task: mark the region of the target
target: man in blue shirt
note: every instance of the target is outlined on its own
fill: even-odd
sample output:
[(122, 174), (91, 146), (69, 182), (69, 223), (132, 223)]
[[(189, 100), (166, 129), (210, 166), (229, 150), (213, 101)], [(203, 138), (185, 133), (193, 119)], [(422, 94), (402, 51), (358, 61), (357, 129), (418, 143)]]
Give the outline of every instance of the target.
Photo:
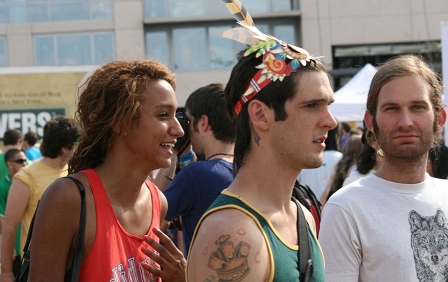
[[(193, 151), (187, 152), (179, 159), (181, 167), (185, 165), (173, 179), (164, 192), (168, 202), (168, 210), (165, 220), (170, 221), (180, 216), (183, 236), (183, 253), (187, 256), (191, 240), (196, 226), (200, 218), (221, 192), (221, 191), (229, 186), (233, 179), (232, 166), (235, 135), (235, 127), (234, 120), (227, 115), (224, 93), (224, 85), (215, 83), (199, 88), (188, 97), (185, 107), (189, 122), (187, 130), (194, 152), (204, 156), (205, 161), (190, 162), (187, 166), (189, 156), (194, 157)], [(172, 162), (172, 167), (159, 171), (160, 176), (170, 180), (174, 175), (176, 162)]]

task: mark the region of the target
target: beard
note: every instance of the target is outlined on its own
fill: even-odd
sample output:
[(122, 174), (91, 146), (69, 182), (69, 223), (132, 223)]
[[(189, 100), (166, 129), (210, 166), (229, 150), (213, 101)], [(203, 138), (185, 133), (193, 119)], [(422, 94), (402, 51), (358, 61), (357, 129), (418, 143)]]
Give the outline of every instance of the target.
[[(435, 129), (436, 126), (427, 126), (421, 130), (417, 127), (413, 127), (409, 129), (402, 129), (398, 128), (394, 130), (388, 134), (383, 130), (379, 128), (375, 119), (374, 125), (377, 141), (379, 146), (383, 151), (385, 156), (391, 157), (395, 159), (401, 159), (414, 160), (422, 158), (420, 157), (425, 157), (430, 148), (433, 146), (436, 134)], [(420, 142), (406, 143), (399, 144), (393, 140), (393, 136), (400, 133), (407, 134), (414, 134), (419, 137)]]

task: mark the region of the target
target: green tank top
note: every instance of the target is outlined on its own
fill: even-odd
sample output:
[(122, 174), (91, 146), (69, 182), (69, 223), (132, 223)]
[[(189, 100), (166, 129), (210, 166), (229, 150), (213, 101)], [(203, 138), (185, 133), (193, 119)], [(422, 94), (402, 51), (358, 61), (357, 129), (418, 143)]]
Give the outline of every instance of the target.
[[(267, 240), (269, 253), (272, 257), (270, 260), (274, 262), (271, 266), (271, 279), (268, 281), (277, 282), (299, 281), (298, 246), (294, 246), (287, 243), (282, 240), (275, 231), (267, 218), (255, 209), (251, 207), (249, 203), (245, 202), (242, 198), (227, 191), (223, 191), (222, 193), (214, 202), (203, 216), (205, 218), (209, 214), (219, 210), (239, 207), (240, 210), (255, 217), (257, 226), (261, 227), (261, 231)], [(311, 254), (314, 265), (313, 275), (311, 281), (316, 282), (325, 281), (324, 264), (322, 252), (315, 236), (307, 224), (311, 246)]]

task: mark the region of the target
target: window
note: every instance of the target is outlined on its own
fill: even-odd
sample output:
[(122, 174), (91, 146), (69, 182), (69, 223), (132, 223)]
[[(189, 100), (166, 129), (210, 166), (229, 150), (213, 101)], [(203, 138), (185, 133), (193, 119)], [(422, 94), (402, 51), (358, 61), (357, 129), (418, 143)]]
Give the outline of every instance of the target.
[[(175, 71), (179, 72), (219, 70), (231, 69), (236, 62), (236, 56), (238, 52), (246, 48), (244, 44), (222, 37), (224, 31), (233, 27), (234, 23), (224, 23), (220, 24), (216, 23), (201, 23), (196, 25), (174, 24), (168, 24), (164, 26), (152, 27), (147, 27), (146, 34), (146, 53), (148, 57), (156, 58), (167, 65)], [(297, 46), (296, 25), (295, 19), (258, 21), (257, 26), (260, 31), (270, 34), (280, 39)]]
[(99, 32), (97, 33), (63, 34), (59, 35), (40, 35), (34, 37), (35, 59), (35, 65), (41, 66), (45, 65), (49, 66), (54, 65), (78, 65), (103, 64), (113, 59), (114, 57), (114, 37), (112, 32)]
[(354, 68), (361, 68), (368, 63), (376, 66), (397, 55), (410, 54), (418, 54), (427, 59), (429, 63), (433, 65), (434, 69), (439, 72), (441, 71), (441, 45), (440, 41), (434, 41), (430, 42), (413, 42), (401, 43), (381, 44), (363, 45), (341, 46), (333, 46), (333, 70), (330, 72), (334, 78), (334, 86), (336, 90), (343, 86), (346, 82), (352, 78)]
[[(183, 17), (192, 17), (212, 15), (226, 15), (229, 13), (222, 0), (144, 0), (144, 17), (147, 18)], [(297, 10), (299, 5), (299, 0), (244, 0), (244, 6), (250, 14), (263, 13), (268, 13), (272, 11), (284, 11)]]
[(95, 20), (111, 20), (113, 17), (113, 0), (0, 0), (0, 24), (18, 24), (38, 22), (82, 21)]
[(4, 37), (0, 37), (0, 67), (6, 67), (7, 65), (7, 56), (6, 43), (6, 39)]

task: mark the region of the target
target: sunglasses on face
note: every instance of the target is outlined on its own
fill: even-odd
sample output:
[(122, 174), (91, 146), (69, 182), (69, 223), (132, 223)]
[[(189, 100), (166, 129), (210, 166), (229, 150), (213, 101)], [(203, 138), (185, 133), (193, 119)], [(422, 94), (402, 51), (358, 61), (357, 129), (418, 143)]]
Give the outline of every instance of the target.
[(28, 160), (24, 159), (19, 159), (11, 161), (14, 162), (18, 164), (26, 164), (26, 161)]

